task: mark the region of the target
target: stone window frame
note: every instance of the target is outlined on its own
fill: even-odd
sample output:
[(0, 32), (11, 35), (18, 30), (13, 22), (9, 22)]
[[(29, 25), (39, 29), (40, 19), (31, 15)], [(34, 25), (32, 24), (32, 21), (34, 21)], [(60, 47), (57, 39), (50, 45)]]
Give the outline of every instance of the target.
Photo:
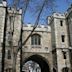
[(60, 20), (60, 26), (63, 26), (63, 20)]
[(61, 35), (61, 41), (64, 42), (65, 42), (65, 35)]
[(41, 36), (38, 34), (33, 34), (31, 37), (31, 45), (41, 45)]

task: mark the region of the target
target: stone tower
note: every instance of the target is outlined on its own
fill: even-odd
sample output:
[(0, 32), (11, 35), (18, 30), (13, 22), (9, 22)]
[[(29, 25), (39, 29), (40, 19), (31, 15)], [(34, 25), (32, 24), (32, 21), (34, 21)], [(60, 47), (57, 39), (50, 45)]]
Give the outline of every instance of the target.
[[(40, 72), (71, 72), (72, 62), (72, 5), (68, 10), (67, 14), (54, 13), (53, 15), (48, 18), (48, 23), (50, 24), (46, 26), (44, 25), (38, 25), (37, 27), (30, 37), (27, 41), (25, 45), (24, 43), (26, 39), (27, 39), (31, 32), (34, 26), (29, 24), (23, 24), (22, 33), (22, 40), (23, 44), (22, 49), (22, 71), (24, 71), (23, 67), (25, 66), (25, 62), (26, 63), (29, 61), (34, 61), (40, 65), (42, 71)], [(17, 53), (17, 51), (20, 45), (19, 45), (22, 24), (22, 11), (21, 9), (17, 10), (16, 9), (7, 7), (6, 2), (5, 0), (0, 1), (0, 72), (1, 72), (2, 66), (3, 66), (2, 63), (3, 63), (2, 61), (4, 49), (5, 49), (5, 55), (4, 60), (5, 58), (4, 64), (4, 68), (5, 72), (20, 72), (20, 52)]]
[(1, 67), (1, 65), (2, 61), (1, 63), (2, 57), (2, 47), (3, 49), (2, 45), (4, 40), (4, 34), (5, 36), (4, 32), (5, 28), (5, 24), (6, 18), (5, 19), (6, 15), (6, 12), (7, 14), (6, 9), (6, 2), (1, 0), (0, 1), (0, 72), (1, 72), (2, 65)]
[(15, 59), (18, 47), (18, 45), (20, 38), (21, 28), (22, 22), (21, 24), (22, 19), (21, 21), (22, 16), (21, 18), (22, 12), (21, 8), (20, 10), (16, 10), (13, 8), (7, 8), (7, 21), (6, 34), (5, 48), (6, 55), (5, 53), (5, 71), (12, 71), (10, 70), (14, 71), (15, 69), (15, 64), (16, 60), (15, 62), (16, 57)]
[(51, 29), (52, 43), (52, 47), (53, 59), (53, 63), (54, 69), (52, 70), (59, 72), (65, 72), (63, 71), (67, 72), (65, 71), (68, 70), (70, 71), (66, 71), (69, 72), (71, 71), (69, 70), (70, 68), (69, 55), (69, 48), (68, 39), (67, 26), (65, 18), (65, 15), (63, 14), (55, 13), (50, 17), (49, 18), (49, 24), (51, 25)]
[(67, 22), (68, 32), (69, 44), (69, 48), (70, 60), (71, 68), (71, 72), (72, 72), (72, 4), (68, 9), (66, 13), (66, 18)]
[[(14, 70), (14, 66), (12, 66), (16, 63), (14, 62), (15, 60), (14, 61), (15, 57), (14, 59), (15, 55), (13, 54), (15, 54), (18, 47), (18, 43), (20, 38), (21, 24), (23, 23), (21, 23), (22, 19), (21, 21), (22, 16), (21, 18), (22, 12), (22, 10), (21, 9), (17, 10), (14, 10), (14, 8), (8, 8), (6, 4), (8, 3), (4, 0), (5, 1), (1, 1), (0, 4), (0, 70), (2, 70), (2, 65), (3, 67), (2, 63), (4, 63), (4, 67), (5, 71), (9, 71), (10, 72), (13, 68)], [(5, 56), (4, 58), (4, 62), (2, 62), (3, 60), (2, 61), (3, 54)], [(3, 52), (5, 48), (5, 55), (3, 53)]]

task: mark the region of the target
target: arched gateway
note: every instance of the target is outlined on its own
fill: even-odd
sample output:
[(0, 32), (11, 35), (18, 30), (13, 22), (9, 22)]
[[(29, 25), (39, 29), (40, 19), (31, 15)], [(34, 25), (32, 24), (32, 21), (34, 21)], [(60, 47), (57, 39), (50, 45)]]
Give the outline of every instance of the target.
[[(39, 64), (39, 65), (41, 69), (41, 72), (46, 72), (50, 72), (49, 66), (45, 58), (39, 55), (33, 55), (31, 56), (26, 59), (24, 60), (26, 61), (24, 61), (22, 66), (25, 66), (23, 65), (29, 61), (32, 61), (38, 64)], [(34, 71), (36, 72), (40, 72), (40, 71)]]

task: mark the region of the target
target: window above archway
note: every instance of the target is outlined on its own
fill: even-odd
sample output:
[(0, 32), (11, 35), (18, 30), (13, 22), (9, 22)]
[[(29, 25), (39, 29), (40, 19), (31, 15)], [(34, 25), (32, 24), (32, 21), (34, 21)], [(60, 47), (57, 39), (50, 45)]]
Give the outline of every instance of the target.
[(41, 45), (41, 36), (38, 34), (33, 34), (31, 37), (31, 45)]
[[(30, 72), (50, 72), (50, 68), (48, 62), (48, 60), (44, 57), (40, 55), (39, 55), (35, 54), (37, 55), (32, 55), (24, 60), (22, 67), (22, 70), (27, 69), (25, 68), (30, 68)], [(31, 69), (34, 69), (36, 71), (31, 71)], [(29, 67), (29, 66), (30, 66), (31, 67)]]

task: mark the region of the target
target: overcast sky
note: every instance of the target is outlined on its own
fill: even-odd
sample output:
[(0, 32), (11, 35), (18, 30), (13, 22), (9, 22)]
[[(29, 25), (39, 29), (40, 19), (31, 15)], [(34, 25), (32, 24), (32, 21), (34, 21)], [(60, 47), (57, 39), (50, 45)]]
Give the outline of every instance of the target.
[[(56, 0), (54, 10), (56, 12), (62, 13), (66, 12), (66, 11), (69, 7), (72, 2), (72, 0), (67, 0), (69, 1), (65, 0)], [(35, 18), (36, 20), (35, 13), (34, 15), (31, 11), (27, 10), (26, 15), (25, 13), (24, 23), (29, 23), (34, 24), (35, 22)], [(46, 24), (46, 21), (45, 23), (47, 16), (50, 16), (52, 12), (49, 10), (47, 10), (45, 9), (42, 14), (39, 22), (41, 24)], [(10, 5), (11, 5), (13, 0), (7, 0), (10, 7)], [(40, 1), (41, 1), (42, 0), (40, 0)], [(33, 5), (32, 4), (32, 6), (33, 6)]]

